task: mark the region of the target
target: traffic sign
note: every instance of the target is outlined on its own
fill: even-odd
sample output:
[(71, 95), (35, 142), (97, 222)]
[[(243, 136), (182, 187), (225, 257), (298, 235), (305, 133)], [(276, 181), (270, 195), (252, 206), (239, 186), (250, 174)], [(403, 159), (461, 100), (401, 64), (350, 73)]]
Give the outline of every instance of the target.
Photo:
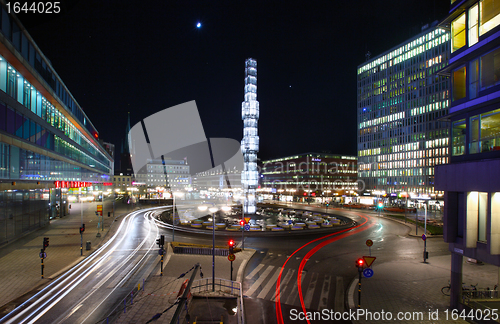
[(39, 257), (45, 259), (47, 256), (48, 255), (44, 252), (40, 252), (39, 256), (41, 256)]
[(424, 234), (422, 234), (422, 240), (426, 241), (424, 240), (426, 240), (426, 235)]
[(158, 251), (159, 256), (160, 255), (163, 255), (164, 254), (164, 250), (160, 248)]
[(244, 217), (246, 225), (247, 224), (248, 224), (251, 219), (251, 217)]
[(97, 210), (98, 212), (102, 212), (103, 208), (103, 205), (97, 205)]
[(250, 229), (250, 224), (249, 226), (248, 224), (244, 226), (244, 230), (247, 231), (251, 230)]
[(231, 253), (231, 254), (228, 255), (228, 260), (232, 262), (235, 260), (235, 255)]
[(370, 267), (376, 258), (376, 257), (367, 256), (363, 256), (363, 258), (365, 261), (367, 267)]
[(288, 220), (288, 224), (291, 225), (292, 225), (293, 221), (292, 220)]
[(366, 241), (366, 245), (369, 247), (371, 247), (373, 245), (373, 241), (369, 239)]
[(364, 277), (368, 278), (372, 277), (374, 272), (373, 271), (372, 269), (368, 268), (364, 270), (363, 273)]

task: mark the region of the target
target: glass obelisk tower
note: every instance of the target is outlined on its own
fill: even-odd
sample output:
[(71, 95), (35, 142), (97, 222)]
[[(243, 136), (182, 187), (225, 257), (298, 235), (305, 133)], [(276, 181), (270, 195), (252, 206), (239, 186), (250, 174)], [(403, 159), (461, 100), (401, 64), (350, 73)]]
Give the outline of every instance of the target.
[(258, 125), (259, 111), (259, 103), (257, 100), (257, 63), (255, 59), (250, 58), (245, 61), (245, 76), (244, 101), (242, 104), (242, 117), (244, 126), (243, 131), (243, 138), (241, 144), (241, 150), (243, 154), (244, 162), (244, 168), (241, 176), (244, 196), (244, 214), (249, 214), (251, 215), (256, 213), (256, 190), (258, 186), (257, 154), (259, 147)]

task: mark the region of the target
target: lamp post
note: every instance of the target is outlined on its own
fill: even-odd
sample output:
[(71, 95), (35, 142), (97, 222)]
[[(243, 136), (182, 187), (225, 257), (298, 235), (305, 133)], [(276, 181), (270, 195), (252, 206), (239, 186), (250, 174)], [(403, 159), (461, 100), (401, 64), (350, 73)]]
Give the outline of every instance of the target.
[(213, 275), (212, 282), (212, 291), (215, 292), (215, 214), (218, 210), (218, 208), (214, 207), (210, 207), (212, 208), (209, 208), (210, 213), (212, 213), (213, 227), (213, 247), (212, 251), (213, 257), (212, 271)]
[[(79, 194), (81, 210), (81, 228), (83, 228), (83, 203), (81, 191), (81, 187), (79, 187)], [(81, 239), (81, 245), (80, 249), (81, 251), (81, 257), (83, 254), (83, 233), (80, 229)]]

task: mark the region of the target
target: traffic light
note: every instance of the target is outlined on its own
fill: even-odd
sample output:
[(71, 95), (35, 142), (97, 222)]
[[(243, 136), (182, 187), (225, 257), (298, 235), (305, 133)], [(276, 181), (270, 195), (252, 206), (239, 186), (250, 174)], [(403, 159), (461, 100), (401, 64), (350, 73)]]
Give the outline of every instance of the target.
[(245, 225), (245, 221), (244, 220), (240, 220), (240, 226), (242, 230), (244, 226)]
[(229, 252), (232, 253), (233, 253), (234, 245), (235, 244), (234, 240), (230, 239), (228, 243), (229, 247)]
[(381, 202), (378, 203), (378, 208), (381, 209), (384, 207), (383, 203)]
[(164, 235), (161, 235), (160, 238), (157, 239), (156, 242), (159, 247), (163, 247), (164, 245), (165, 240)]
[(85, 230), (85, 224), (82, 224), (82, 225), (79, 230), (80, 230), (80, 234), (84, 234), (83, 233)]
[(358, 258), (360, 259), (357, 259), (356, 263), (356, 267), (359, 268), (363, 268), (365, 264), (365, 262), (363, 258)]
[(43, 242), (43, 249), (47, 248), (49, 245), (49, 239), (48, 237), (44, 237)]

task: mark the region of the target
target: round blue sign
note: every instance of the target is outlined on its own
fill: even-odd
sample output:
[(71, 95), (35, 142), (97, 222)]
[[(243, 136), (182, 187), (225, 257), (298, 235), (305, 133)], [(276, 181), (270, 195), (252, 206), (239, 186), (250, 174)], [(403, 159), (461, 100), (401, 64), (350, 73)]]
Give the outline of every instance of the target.
[(422, 240), (426, 241), (424, 240), (426, 240), (426, 235), (424, 234), (422, 234)]
[(288, 224), (290, 225), (294, 222), (292, 220), (288, 220)]
[(368, 268), (364, 270), (363, 273), (364, 277), (368, 278), (372, 277), (374, 272), (373, 271), (372, 269)]
[(249, 226), (248, 224), (244, 226), (244, 229), (247, 231), (251, 230), (250, 229), (250, 224)]

